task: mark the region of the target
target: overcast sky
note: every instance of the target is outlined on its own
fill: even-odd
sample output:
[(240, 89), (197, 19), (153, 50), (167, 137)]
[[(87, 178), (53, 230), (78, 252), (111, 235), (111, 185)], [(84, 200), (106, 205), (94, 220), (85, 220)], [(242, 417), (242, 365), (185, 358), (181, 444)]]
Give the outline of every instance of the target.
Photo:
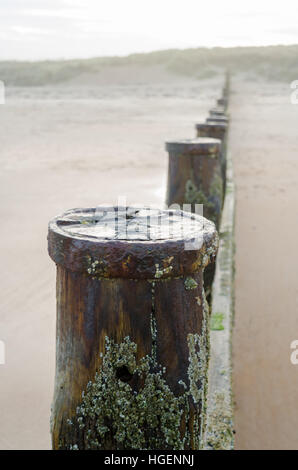
[(298, 43), (298, 0), (250, 0), (245, 4), (240, 0), (143, 0), (0, 0), (0, 59), (31, 59), (89, 57), (107, 55), (123, 55), (135, 52), (145, 52), (159, 49), (210, 46), (263, 45), (274, 44), (289, 44)]

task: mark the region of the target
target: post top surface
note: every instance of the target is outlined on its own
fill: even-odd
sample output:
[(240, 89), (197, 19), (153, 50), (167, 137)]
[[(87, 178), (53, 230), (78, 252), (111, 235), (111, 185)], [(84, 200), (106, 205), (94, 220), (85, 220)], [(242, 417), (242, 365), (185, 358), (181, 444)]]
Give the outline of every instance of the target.
[(211, 107), (210, 112), (211, 116), (212, 114), (217, 115), (225, 115), (226, 113), (225, 114), (225, 109), (223, 107), (219, 106), (218, 107), (212, 108)]
[(195, 124), (196, 129), (216, 128), (221, 128), (226, 129), (227, 127), (227, 122), (223, 121), (219, 121), (219, 122), (213, 120), (209, 122), (199, 122)]
[(173, 141), (166, 141), (166, 150), (169, 152), (190, 152), (194, 154), (210, 154), (219, 153), (221, 145), (221, 140), (209, 137), (198, 137), (193, 139), (188, 139)]
[(215, 116), (211, 116), (206, 119), (207, 124), (208, 123), (213, 122), (221, 122), (228, 123), (229, 121), (229, 120), (227, 116), (223, 116), (215, 115), (217, 116), (213, 115)]
[(85, 238), (95, 241), (106, 240), (146, 241), (151, 240), (178, 240), (190, 237), (199, 230), (206, 230), (207, 222), (203, 217), (194, 215), (187, 212), (170, 210), (164, 210), (148, 208), (122, 207), (104, 207), (98, 206), (97, 208), (79, 209), (70, 210), (55, 219), (53, 223), (50, 223), (50, 227), (67, 235), (72, 237)]
[(94, 276), (105, 277), (156, 278), (156, 271), (159, 277), (168, 277), (177, 276), (194, 272), (202, 265), (203, 259), (205, 264), (216, 255), (217, 234), (213, 223), (201, 216), (187, 212), (180, 211), (130, 207), (107, 207), (99, 206), (96, 208), (74, 209), (54, 218), (49, 224), (49, 254), (55, 262), (72, 271), (85, 272)]

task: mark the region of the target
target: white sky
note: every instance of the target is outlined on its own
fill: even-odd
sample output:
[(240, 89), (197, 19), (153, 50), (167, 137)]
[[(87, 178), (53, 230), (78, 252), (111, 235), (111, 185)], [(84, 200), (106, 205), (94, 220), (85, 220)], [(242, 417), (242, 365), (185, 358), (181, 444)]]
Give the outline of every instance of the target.
[(89, 57), (107, 55), (123, 55), (135, 52), (145, 52), (153, 50), (172, 48), (183, 48), (205, 46), (222, 46), (288, 44), (298, 43), (298, 0), (248, 0), (245, 4), (240, 0), (177, 0), (0, 0), (0, 59), (31, 59)]

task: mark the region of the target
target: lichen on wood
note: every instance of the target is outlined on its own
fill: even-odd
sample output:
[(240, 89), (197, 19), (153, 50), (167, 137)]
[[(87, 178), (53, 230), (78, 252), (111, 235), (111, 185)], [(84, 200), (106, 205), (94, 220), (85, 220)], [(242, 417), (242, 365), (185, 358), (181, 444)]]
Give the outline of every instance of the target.
[[(105, 353), (103, 357), (101, 370), (96, 375), (93, 381), (88, 382), (86, 391), (82, 393), (82, 401), (76, 412), (76, 416), (69, 422), (69, 433), (63, 447), (73, 450), (82, 448), (87, 449), (139, 449), (143, 450), (158, 449), (166, 449), (179, 450), (192, 447), (198, 449), (200, 445), (200, 435), (194, 436), (194, 443), (190, 442), (191, 437), (188, 429), (182, 431), (182, 423), (189, 421), (189, 398), (201, 405), (202, 413), (205, 407), (206, 382), (208, 362), (208, 340), (204, 337), (208, 326), (204, 323), (202, 336), (197, 334), (189, 335), (187, 339), (189, 347), (189, 366), (188, 373), (190, 386), (181, 383), (182, 394), (176, 397), (165, 381), (163, 368), (155, 362), (151, 356), (144, 357), (137, 363), (136, 359), (137, 345), (127, 337), (119, 344), (106, 337)], [(195, 416), (195, 424), (194, 429), (199, 430), (199, 416)]]
[(206, 208), (213, 210), (214, 208), (214, 204), (208, 200), (207, 196), (204, 194), (202, 190), (199, 190), (193, 181), (189, 179), (186, 183), (185, 186), (185, 194), (184, 199), (186, 204), (201, 204)]
[(185, 279), (184, 283), (185, 289), (188, 290), (196, 289), (198, 287), (198, 283), (190, 276), (189, 276)]
[(207, 443), (208, 448), (215, 450), (230, 450), (233, 446), (234, 437), (233, 420), (233, 412), (231, 407), (229, 404), (229, 398), (225, 396), (225, 392), (217, 392), (213, 398), (214, 406), (212, 413), (210, 414), (207, 433), (208, 438)]
[[(195, 403), (200, 403), (201, 410), (200, 415), (200, 436), (196, 436), (197, 440), (196, 444), (197, 448), (200, 448), (203, 441), (206, 429), (206, 412), (207, 404), (208, 382), (208, 371), (210, 352), (209, 318), (209, 308), (204, 291), (203, 292), (203, 314), (202, 331), (201, 335), (193, 334), (188, 335), (189, 363), (188, 375), (190, 384), (190, 392)], [(199, 382), (201, 387), (196, 386)]]

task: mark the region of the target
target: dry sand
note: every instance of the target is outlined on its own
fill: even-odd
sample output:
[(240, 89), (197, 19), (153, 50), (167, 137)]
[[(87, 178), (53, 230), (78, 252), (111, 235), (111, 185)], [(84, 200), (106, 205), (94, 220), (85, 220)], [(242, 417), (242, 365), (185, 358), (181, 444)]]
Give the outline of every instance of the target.
[[(50, 449), (49, 421), (54, 377), (55, 331), (55, 266), (47, 254), (47, 224), (50, 218), (68, 208), (117, 202), (117, 196), (126, 196), (129, 203), (163, 203), (165, 195), (167, 157), (164, 147), (165, 139), (193, 137), (195, 121), (204, 118), (220, 89), (220, 80), (197, 82), (148, 70), (145, 74), (135, 69), (133, 81), (114, 73), (96, 86), (87, 76), (65, 87), (9, 89), (7, 104), (0, 107), (0, 154), (1, 247), (0, 339), (6, 342), (7, 364), (0, 367), (0, 449)], [(298, 367), (290, 364), (290, 342), (298, 337), (296, 268), (297, 264), (297, 169), (296, 150), (298, 146), (296, 128), (298, 107), (289, 104), (289, 88), (270, 84), (257, 86), (242, 80), (233, 84), (231, 146), (235, 163), (238, 190), (237, 239), (236, 325), (234, 340), (237, 448), (297, 448), (296, 427), (298, 416), (296, 401), (298, 386)]]

